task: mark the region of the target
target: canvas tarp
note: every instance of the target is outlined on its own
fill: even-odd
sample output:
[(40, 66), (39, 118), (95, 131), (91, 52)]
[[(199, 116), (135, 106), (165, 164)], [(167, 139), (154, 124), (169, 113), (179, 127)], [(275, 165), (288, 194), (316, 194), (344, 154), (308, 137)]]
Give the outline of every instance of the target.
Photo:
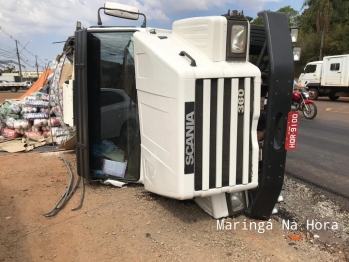
[(23, 98), (31, 95), (31, 93), (36, 92), (43, 86), (47, 84), (48, 82), (48, 78), (52, 72), (52, 70), (50, 69), (48, 69), (44, 71), (38, 79), (27, 92), (20, 97), (19, 100), (23, 99)]

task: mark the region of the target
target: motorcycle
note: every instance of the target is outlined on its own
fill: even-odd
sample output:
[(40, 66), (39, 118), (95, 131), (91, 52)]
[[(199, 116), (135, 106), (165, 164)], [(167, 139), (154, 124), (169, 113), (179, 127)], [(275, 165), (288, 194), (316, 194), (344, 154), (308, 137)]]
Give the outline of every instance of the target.
[(294, 111), (302, 111), (303, 114), (305, 118), (310, 119), (314, 119), (317, 114), (317, 108), (314, 102), (312, 102), (314, 101), (309, 99), (309, 91), (305, 88), (301, 88), (303, 89), (294, 90), (292, 94), (292, 99), (291, 110)]

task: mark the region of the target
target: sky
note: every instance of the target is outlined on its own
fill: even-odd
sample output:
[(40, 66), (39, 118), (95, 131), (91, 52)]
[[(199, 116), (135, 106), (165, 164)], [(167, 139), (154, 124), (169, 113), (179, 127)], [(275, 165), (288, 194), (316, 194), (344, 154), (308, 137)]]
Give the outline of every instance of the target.
[[(97, 25), (97, 12), (99, 7), (103, 7), (106, 1), (99, 0), (0, 0), (0, 60), (10, 60), (18, 62), (16, 51), (16, 39), (21, 60), (22, 71), (36, 71), (36, 61), (40, 71), (59, 54), (63, 51), (64, 43), (54, 43), (66, 41), (69, 36), (73, 36), (77, 21), (81, 22), (84, 28)], [(141, 13), (146, 14), (148, 27), (171, 29), (174, 21), (185, 18), (201, 16), (212, 16), (226, 14), (228, 9), (233, 10), (243, 11), (245, 15), (256, 18), (259, 11), (266, 10), (274, 11), (289, 5), (294, 9), (300, 12), (304, 0), (186, 0), (119, 0), (114, 2), (137, 7)], [(105, 15), (102, 9), (101, 14), (103, 25), (126, 26), (124, 25), (140, 26), (143, 22), (141, 15), (139, 21), (126, 20)], [(17, 70), (18, 65), (14, 64)]]

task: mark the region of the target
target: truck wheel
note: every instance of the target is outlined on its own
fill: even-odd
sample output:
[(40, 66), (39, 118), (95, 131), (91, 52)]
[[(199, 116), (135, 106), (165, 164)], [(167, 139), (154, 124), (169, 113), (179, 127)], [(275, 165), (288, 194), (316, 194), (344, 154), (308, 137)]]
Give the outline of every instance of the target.
[(18, 90), (18, 88), (16, 87), (11, 87), (11, 92), (17, 92)]
[(309, 99), (314, 100), (316, 100), (319, 96), (319, 91), (315, 88), (310, 88), (309, 91)]
[(337, 100), (339, 97), (340, 96), (329, 96), (329, 99), (333, 101)]

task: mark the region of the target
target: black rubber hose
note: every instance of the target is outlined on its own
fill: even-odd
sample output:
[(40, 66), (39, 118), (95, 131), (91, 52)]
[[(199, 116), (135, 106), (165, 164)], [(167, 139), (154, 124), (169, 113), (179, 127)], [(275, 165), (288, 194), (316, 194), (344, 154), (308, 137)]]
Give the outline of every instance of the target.
[(70, 189), (73, 182), (73, 175), (70, 167), (66, 160), (62, 158), (59, 159), (62, 159), (68, 168), (69, 173), (70, 177), (70, 180), (67, 188), (63, 195), (62, 195), (60, 199), (52, 210), (44, 215), (44, 216), (49, 217), (56, 215), (59, 211), (66, 203), (68, 199)]

